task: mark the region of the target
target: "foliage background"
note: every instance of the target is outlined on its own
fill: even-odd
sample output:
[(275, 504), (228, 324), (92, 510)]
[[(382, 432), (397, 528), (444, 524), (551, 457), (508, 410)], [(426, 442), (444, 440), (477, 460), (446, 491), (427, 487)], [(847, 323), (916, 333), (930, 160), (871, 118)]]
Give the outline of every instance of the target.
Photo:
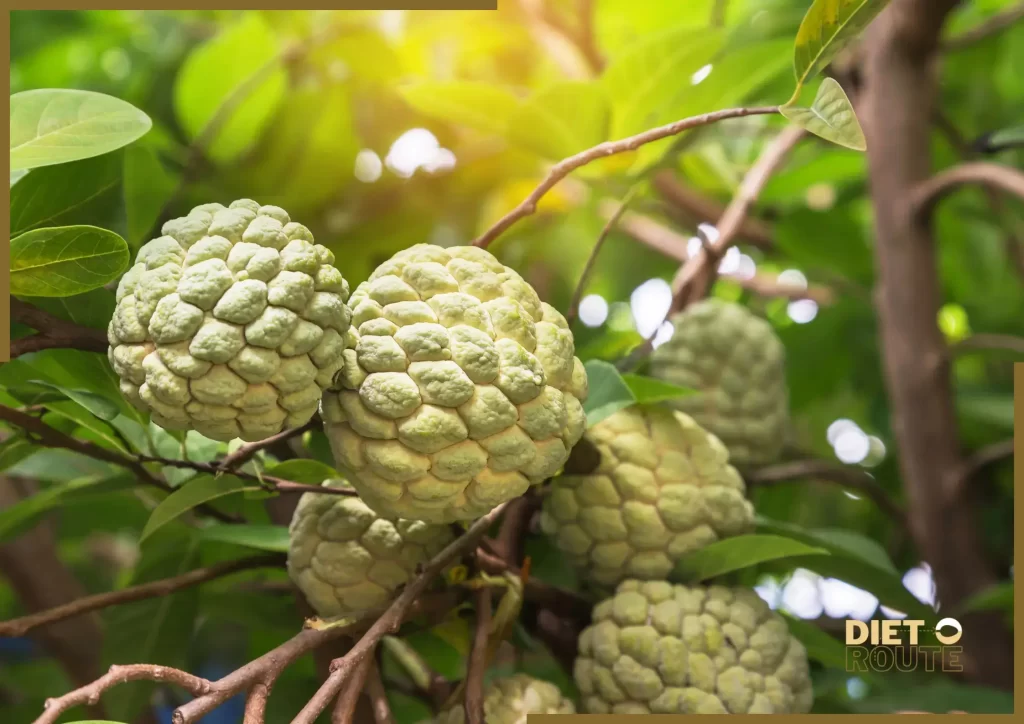
[[(126, 99), (154, 119), (152, 131), (124, 150), (58, 167), (38, 168), (12, 186), (12, 235), (45, 225), (91, 224), (121, 233), (134, 252), (162, 223), (197, 204), (245, 197), (284, 207), (332, 250), (352, 288), (395, 251), (418, 242), (467, 243), (528, 194), (547, 164), (609, 138), (621, 137), (676, 118), (735, 104), (758, 105), (788, 98), (792, 88), (792, 39), (808, 4), (798, 0), (692, 0), (686, 3), (552, 0), (544, 5), (549, 22), (584, 34), (607, 65), (600, 79), (570, 79), (535, 36), (536, 17), (504, 1), (497, 12), (310, 11), (236, 12), (22, 11), (12, 15), (11, 89), (86, 88)], [(864, 155), (809, 138), (768, 184), (758, 203), (757, 215), (771, 226), (770, 250), (743, 242), (724, 261), (723, 272), (828, 287), (832, 302), (754, 295), (735, 279), (720, 279), (713, 294), (740, 301), (771, 319), (787, 346), (794, 447), (820, 458), (862, 467), (872, 483), (903, 505), (889, 407), (882, 376), (873, 299), (872, 213)], [(1012, 711), (1012, 699), (943, 676), (844, 674), (833, 633), (843, 617), (881, 615), (876, 597), (906, 601), (907, 587), (925, 604), (934, 602), (928, 573), (904, 530), (865, 496), (842, 486), (809, 478), (753, 488), (754, 505), (764, 517), (852, 548), (854, 558), (878, 565), (845, 589), (824, 569), (794, 572), (788, 561), (743, 570), (739, 579), (760, 589), (793, 617), (815, 654), (817, 712), (902, 709)], [(122, 470), (72, 454), (10, 440), (0, 449), (0, 465), (21, 490), (37, 491), (32, 505), (7, 500), (0, 514), (0, 548), (34, 536), (39, 565), (65, 565), (86, 592), (98, 592), (247, 554), (245, 548), (196, 536), (186, 517), (137, 542), (158, 496), (129, 487)], [(595, 164), (553, 191), (530, 217), (490, 248), (536, 287), (542, 297), (564, 311), (605, 218), (601, 203), (621, 199), (637, 182), (665, 170), (721, 207), (783, 119), (755, 116)], [(294, 634), (298, 618), (282, 572), (252, 572), (175, 595), (104, 611), (101, 661), (181, 664), (206, 677), (234, 668)], [(952, 345), (977, 333), (1024, 336), (1024, 282), (1013, 235), (1021, 229), (1020, 207), (1004, 201), (996, 213), (983, 192), (963, 191), (942, 204), (934, 218), (944, 304), (937, 322)], [(61, 396), (47, 400), (48, 422), (101, 445), (123, 445), (205, 461), (225, 452), (192, 433), (182, 441), (150, 426), (120, 401), (112, 374), (103, 356), (72, 350), (50, 350), (2, 365), (3, 404), (21, 406), (30, 380), (89, 390), (115, 402), (115, 418)], [(940, 118), (932, 140), (936, 168), (954, 165), (969, 141), (1018, 123), (1024, 110), (1024, 23), (943, 57)], [(576, 347), (585, 359), (614, 359), (651, 332), (667, 307), (667, 283), (678, 264), (620, 231), (611, 232), (587, 289)], [(977, 451), (1012, 436), (1012, 355), (993, 351), (965, 352), (954, 363), (956, 406), (963, 445)], [(41, 710), (42, 700), (72, 687), (65, 664), (30, 640), (0, 640), (0, 710), (7, 721), (28, 721)], [(986, 548), (1008, 583), (989, 598), (1007, 612), (1012, 608), (1012, 460), (997, 461), (977, 481)], [(441, 674), (460, 679), (470, 633), (464, 620), (454, 619), (409, 639)], [(286, 672), (272, 698), (268, 721), (287, 721), (319, 684), (312, 659)], [(109, 693), (112, 718), (166, 717), (175, 695), (142, 684)], [(59, 316), (101, 329), (113, 308), (113, 291), (32, 301)], [(633, 207), (687, 238), (706, 220), (670, 202), (642, 180)], [(571, 682), (542, 644), (525, 633), (517, 640), (525, 654), (501, 665), (522, 668), (571, 689)], [(541, 538), (529, 543), (535, 575), (558, 584), (572, 577)], [(951, 37), (1007, 7), (997, 0), (966, 2), (946, 28)], [(241, 85), (246, 91), (214, 138), (197, 151), (196, 136)], [(25, 612), (14, 585), (0, 581), (0, 620)], [(395, 684), (392, 703), (401, 722), (427, 713)], [(224, 499), (255, 523), (271, 523), (262, 500)], [(304, 437), (304, 453), (329, 466), (329, 454), (319, 432)], [(239, 720), (235, 701), (209, 722)], [(1020, 166), (1019, 151), (1002, 151), (998, 161)], [(292, 43), (299, 49), (285, 64), (272, 63)], [(166, 469), (173, 485), (188, 474)], [(721, 29), (707, 28), (724, 7)]]

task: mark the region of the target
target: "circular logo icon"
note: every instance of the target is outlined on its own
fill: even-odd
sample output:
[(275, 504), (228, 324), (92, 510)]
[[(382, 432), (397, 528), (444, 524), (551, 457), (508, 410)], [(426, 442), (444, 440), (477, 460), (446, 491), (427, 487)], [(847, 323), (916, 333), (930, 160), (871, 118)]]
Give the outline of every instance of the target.
[[(947, 617), (940, 620), (935, 627), (935, 635), (939, 642), (944, 645), (952, 645), (959, 641), (962, 635), (963, 630), (961, 624), (955, 619)], [(956, 630), (953, 634), (944, 634), (940, 632), (945, 627), (950, 627)]]

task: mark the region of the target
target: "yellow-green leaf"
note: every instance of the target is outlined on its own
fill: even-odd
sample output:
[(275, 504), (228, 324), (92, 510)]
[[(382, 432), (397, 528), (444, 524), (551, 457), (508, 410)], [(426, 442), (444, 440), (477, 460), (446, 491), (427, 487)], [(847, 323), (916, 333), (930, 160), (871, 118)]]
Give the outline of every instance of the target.
[(558, 82), (542, 89), (532, 96), (513, 112), (508, 122), (507, 135), (510, 141), (552, 160), (560, 160), (607, 140), (610, 110), (607, 96), (598, 84), (583, 82)]
[(125, 240), (111, 231), (85, 225), (34, 229), (18, 236), (11, 241), (10, 271), (11, 293), (17, 296), (66, 297), (86, 292), (104, 285), (120, 276), (129, 263), (129, 250)]
[(864, 29), (887, 4), (889, 0), (815, 0), (804, 17), (796, 37), (794, 52), (794, 67), (798, 88), (827, 65), (845, 45)]
[(15, 171), (85, 159), (110, 152), (133, 142), (151, 129), (152, 121), (145, 113), (124, 101), (101, 93), (67, 89), (37, 89), (14, 94), (10, 98), (10, 169)]
[(466, 126), (485, 133), (504, 135), (510, 119), (520, 106), (520, 100), (509, 91), (487, 83), (460, 82), (424, 82), (405, 86), (398, 89), (405, 101), (416, 110), (435, 119)]
[(831, 78), (826, 78), (819, 88), (811, 108), (786, 105), (780, 107), (780, 114), (810, 132), (838, 145), (859, 151), (866, 151), (866, 140), (849, 99), (838, 82)]

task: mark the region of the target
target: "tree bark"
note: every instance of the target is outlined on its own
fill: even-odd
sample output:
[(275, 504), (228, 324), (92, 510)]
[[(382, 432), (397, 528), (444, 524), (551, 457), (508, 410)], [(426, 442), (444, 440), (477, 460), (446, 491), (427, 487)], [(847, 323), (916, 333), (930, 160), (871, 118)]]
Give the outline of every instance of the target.
[[(866, 134), (871, 193), (875, 212), (877, 285), (875, 302), (879, 321), (884, 369), (912, 533), (919, 552), (932, 568), (941, 607), (946, 611), (998, 579), (984, 552), (974, 511), (958, 482), (964, 461), (959, 439), (948, 356), (936, 319), (941, 300), (934, 242), (926, 215), (914, 213), (913, 191), (930, 176), (930, 124), (936, 99), (938, 38), (946, 15), (957, 5), (957, 0), (895, 0), (870, 26), (865, 40), (864, 84), (860, 114)], [(997, 616), (988, 615), (963, 616), (964, 675), (975, 682), (1012, 689), (1012, 637)]]

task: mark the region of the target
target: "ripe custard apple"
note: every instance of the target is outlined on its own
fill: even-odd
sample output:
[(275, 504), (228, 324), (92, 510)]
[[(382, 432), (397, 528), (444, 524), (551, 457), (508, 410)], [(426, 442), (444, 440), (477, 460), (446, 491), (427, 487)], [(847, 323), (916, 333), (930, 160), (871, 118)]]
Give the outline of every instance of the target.
[(752, 314), (745, 306), (712, 298), (688, 306), (670, 319), (674, 331), (670, 339), (653, 351), (650, 361), (650, 374), (665, 381), (697, 390), (697, 394), (674, 399), (670, 404), (693, 417), (699, 424), (719, 437), (729, 450), (733, 464), (743, 466), (763, 464), (773, 461), (782, 450), (788, 419), (788, 394), (785, 371), (785, 349), (769, 322)]
[(685, 413), (658, 406), (632, 406), (610, 416), (589, 429), (585, 436), (600, 452), (600, 465), (587, 475), (564, 474), (555, 479), (541, 509), (541, 528), (588, 581), (599, 587), (613, 586), (627, 577), (654, 581), (666, 577), (679, 557), (726, 537), (748, 532), (753, 527), (753, 507), (745, 497), (745, 483), (728, 461), (729, 455), (722, 443)]
[[(536, 679), (525, 674), (516, 674), (492, 681), (484, 691), (484, 724), (527, 724), (527, 716), (537, 714), (576, 714), (575, 706), (571, 700), (564, 697), (558, 687), (548, 682)], [(466, 719), (464, 705), (460, 703), (437, 716), (436, 724), (465, 724)]]
[(369, 506), (384, 515), (442, 523), (476, 518), (558, 472), (587, 425), (582, 405), (587, 393), (587, 377), (582, 363), (574, 356), (574, 339), (562, 314), (540, 300), (531, 285), (485, 250), (469, 246), (447, 248), (422, 244), (400, 251), (374, 271), (351, 295), (352, 325), (337, 386), (323, 396), (321, 413), (336, 461)]
[[(389, 603), (397, 589), (413, 577), (418, 565), (425, 564), (451, 542), (453, 535), (449, 527), (402, 519), (391, 520), (380, 517), (357, 497), (331, 494), (305, 493), (299, 500), (290, 525), (287, 566), (290, 577), (321, 617), (358, 616), (375, 610)], [(328, 480), (324, 485), (336, 487), (349, 487), (345, 482)]]
[(594, 607), (592, 624), (581, 633), (574, 674), (586, 713), (646, 714), (703, 714), (808, 713), (813, 699), (807, 654), (802, 644), (791, 635), (784, 619), (773, 611), (752, 589), (672, 585), (668, 582), (627, 580), (619, 585), (614, 595)]
[(335, 266), (332, 251), (315, 243), (308, 228), (292, 221), (283, 209), (240, 199), (227, 207), (215, 203), (195, 207), (187, 216), (164, 223), (161, 236), (143, 245), (117, 288), (115, 312), (108, 326), (109, 359), (120, 380), (121, 391), (133, 405), (151, 414), (152, 421), (167, 430), (195, 430), (213, 440), (259, 440), (306, 423), (315, 413), (323, 391), (343, 364), (342, 354), (351, 316), (348, 306), (349, 286)]

